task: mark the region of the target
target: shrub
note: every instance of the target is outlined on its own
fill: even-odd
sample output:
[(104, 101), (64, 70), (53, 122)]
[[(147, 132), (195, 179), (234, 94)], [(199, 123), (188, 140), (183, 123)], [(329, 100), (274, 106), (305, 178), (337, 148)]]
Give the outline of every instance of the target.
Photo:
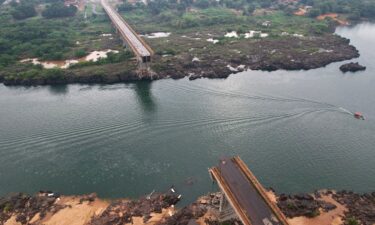
[(18, 20), (25, 19), (27, 18), (36, 16), (37, 14), (33, 5), (29, 3), (25, 2), (21, 2), (23, 3), (18, 4), (13, 10), (11, 14), (12, 14), (13, 18), (17, 19)]
[(359, 223), (357, 219), (353, 217), (350, 218), (346, 220), (348, 221), (346, 221), (348, 225), (359, 225)]
[(87, 55), (87, 53), (84, 49), (80, 49), (76, 51), (75, 52), (74, 54), (76, 56), (74, 57), (81, 58)]
[(77, 11), (77, 9), (74, 5), (66, 6), (62, 2), (58, 2), (50, 5), (42, 12), (42, 16), (46, 18), (56, 18), (67, 17), (71, 17), (75, 15)]

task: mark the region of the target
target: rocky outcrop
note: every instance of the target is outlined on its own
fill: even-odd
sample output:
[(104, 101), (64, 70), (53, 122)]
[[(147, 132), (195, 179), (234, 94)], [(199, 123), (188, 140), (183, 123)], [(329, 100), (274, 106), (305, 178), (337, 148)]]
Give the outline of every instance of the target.
[(171, 193), (162, 194), (158, 193), (155, 193), (151, 196), (147, 197), (143, 197), (137, 200), (130, 201), (126, 200), (118, 200), (113, 202), (102, 214), (98, 216), (93, 218), (89, 225), (120, 225), (128, 223), (132, 223), (134, 217), (143, 217), (144, 222), (146, 222), (151, 218), (150, 213), (161, 213), (163, 209), (169, 208), (171, 206), (176, 204), (179, 200), (178, 196)]
[[(211, 193), (201, 197), (193, 203), (188, 205), (181, 209), (173, 210), (174, 206), (181, 199), (173, 191), (169, 191), (163, 194), (157, 193), (134, 200), (117, 199), (105, 204), (100, 213), (93, 216), (84, 224), (95, 225), (117, 225), (131, 223), (135, 217), (146, 222), (151, 218), (155, 221), (153, 215), (159, 214), (157, 225), (186, 225), (190, 222), (199, 220), (211, 225), (219, 225), (218, 218), (215, 212), (218, 212), (221, 197), (221, 193)], [(375, 192), (366, 194), (359, 194), (348, 191), (320, 191), (313, 194), (299, 194), (291, 195), (281, 194), (277, 196), (277, 205), (288, 218), (303, 216), (308, 217), (313, 217), (317, 216), (321, 213), (330, 211), (343, 206), (347, 208), (343, 219), (345, 225), (352, 224), (348, 221), (358, 221), (358, 224), (371, 225), (375, 224)], [(66, 210), (83, 205), (87, 207), (98, 205), (100, 201), (95, 194), (76, 196), (73, 197), (77, 203), (73, 205), (73, 200), (68, 196), (61, 196), (55, 193), (42, 191), (32, 196), (20, 193), (12, 194), (0, 198), (0, 224), (3, 224), (12, 217), (18, 222), (22, 224), (30, 224), (33, 218), (38, 214), (39, 219), (37, 223), (33, 222), (32, 224), (43, 224), (43, 218), (48, 219), (61, 210)], [(239, 221), (235, 219), (225, 224), (238, 224)], [(337, 206), (329, 202), (323, 201), (329, 199), (336, 201)], [(171, 214), (167, 213), (170, 209)], [(76, 214), (78, 217), (83, 215)], [(67, 217), (72, 214), (66, 214)]]
[(345, 73), (348, 72), (354, 72), (366, 70), (366, 67), (361, 65), (357, 62), (356, 63), (352, 62), (349, 63), (345, 64), (344, 64), (340, 66), (340, 70)]
[(333, 193), (333, 198), (338, 202), (346, 206), (348, 210), (345, 214), (346, 221), (350, 219), (353, 220), (357, 220), (361, 222), (360, 224), (367, 225), (371, 225), (375, 224), (375, 192), (362, 194), (358, 194), (350, 191), (340, 191), (334, 194)]
[(230, 75), (249, 69), (254, 70), (273, 71), (281, 69), (288, 70), (308, 70), (323, 67), (331, 63), (359, 57), (359, 52), (355, 47), (349, 44), (349, 39), (330, 34), (319, 37), (299, 38), (291, 37), (287, 38), (262, 40), (256, 43), (249, 44), (248, 42), (243, 42), (239, 41), (232, 44), (230, 48), (242, 50), (237, 54), (225, 55), (229, 50), (224, 47), (216, 46), (217, 50), (208, 51), (199, 57), (199, 60), (188, 53), (180, 55), (172, 60), (155, 57), (159, 64), (166, 64), (158, 72), (161, 78), (170, 77), (176, 79), (182, 78), (188, 76), (191, 81), (200, 78), (226, 78)]
[(185, 207), (172, 216), (168, 218), (163, 222), (156, 225), (187, 225), (191, 220), (195, 220), (201, 217), (207, 212), (207, 208), (199, 204), (195, 203), (194, 203), (190, 205), (186, 207)]
[(0, 224), (4, 224), (12, 215), (16, 215), (16, 221), (22, 224), (26, 224), (38, 213), (42, 219), (48, 212), (55, 213), (63, 208), (60, 206), (55, 206), (54, 204), (59, 195), (55, 194), (51, 192), (40, 192), (34, 196), (30, 196), (26, 194), (20, 193), (11, 194), (0, 198)]
[(63, 76), (54, 78), (43, 77), (31, 78), (9, 77), (4, 77), (3, 81), (4, 85), (9, 85), (7, 86), (16, 85), (32, 86), (41, 85), (49, 85), (70, 84), (74, 83), (87, 84), (110, 84), (124, 82), (130, 82), (137, 81), (141, 80), (135, 71), (133, 72), (126, 73), (106, 74), (108, 75), (102, 74), (97, 74), (80, 76), (73, 73), (67, 73)]
[(155, 55), (151, 66), (154, 71), (150, 75), (140, 78), (134, 68), (129, 68), (130, 65), (122, 66), (118, 64), (110, 64), (98, 66), (93, 69), (85, 68), (69, 69), (64, 72), (64, 76), (50, 78), (41, 76), (37, 78), (19, 77), (15, 75), (8, 76), (5, 74), (0, 73), (0, 79), (6, 85), (50, 85), (59, 84), (82, 83), (86, 84), (103, 83), (107, 84), (123, 82), (132, 82), (144, 79), (153, 80), (168, 78), (177, 79), (187, 77), (191, 80), (202, 78), (217, 78), (221, 79), (226, 78), (230, 75), (249, 69), (254, 70), (274, 71), (279, 69), (290, 70), (308, 70), (326, 66), (331, 63), (355, 58), (359, 56), (359, 52), (354, 46), (350, 45), (349, 40), (333, 34), (326, 34), (321, 36), (307, 37), (300, 38), (296, 37), (281, 37), (250, 41), (244, 40), (237, 40), (225, 45), (215, 45), (215, 48), (208, 48), (197, 56), (187, 51), (171, 57), (164, 57), (161, 55)]
[(336, 206), (332, 204), (318, 199), (314, 196), (309, 194), (303, 194), (289, 195), (281, 194), (278, 199), (277, 205), (285, 215), (290, 218), (301, 216), (312, 217), (318, 216), (320, 214), (320, 210), (327, 212), (336, 208)]

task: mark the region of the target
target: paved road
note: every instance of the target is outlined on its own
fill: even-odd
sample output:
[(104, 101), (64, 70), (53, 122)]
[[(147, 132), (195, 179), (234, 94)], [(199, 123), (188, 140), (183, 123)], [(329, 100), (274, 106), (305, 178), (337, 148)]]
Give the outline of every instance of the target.
[(115, 23), (117, 27), (120, 31), (122, 35), (126, 35), (126, 39), (130, 42), (129, 44), (133, 46), (138, 55), (142, 57), (151, 56), (150, 52), (143, 44), (138, 38), (137, 35), (132, 32), (124, 22), (121, 16), (110, 6), (106, 0), (101, 0), (101, 3), (103, 7), (111, 19), (113, 23)]
[(282, 225), (282, 223), (277, 220), (272, 210), (260, 195), (256, 189), (248, 180), (238, 167), (230, 158), (224, 160), (218, 167), (222, 177), (226, 182), (233, 195), (234, 195), (241, 207), (247, 214), (247, 215), (250, 220), (252, 225)]

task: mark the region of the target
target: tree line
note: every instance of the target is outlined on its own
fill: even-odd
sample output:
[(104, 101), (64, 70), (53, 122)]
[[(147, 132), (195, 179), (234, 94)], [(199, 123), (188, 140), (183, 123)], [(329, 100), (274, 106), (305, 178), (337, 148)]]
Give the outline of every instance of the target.
[[(61, 0), (48, 0), (44, 3), (48, 3), (46, 7), (42, 12), (41, 14), (43, 17), (49, 19), (54, 18), (71, 17), (76, 15), (77, 9), (76, 7), (72, 5), (68, 6), (65, 6), (63, 1)], [(36, 16), (37, 14), (36, 10), (35, 9), (36, 4), (37, 4), (41, 3), (36, 1), (23, 0), (18, 3), (16, 1), (12, 1), (11, 6), (12, 6), (11, 15), (12, 15), (14, 19), (20, 20), (25, 19)]]
[(312, 18), (322, 14), (329, 13), (334, 13), (349, 14), (349, 19), (356, 20), (362, 17), (369, 18), (375, 18), (375, 0), (301, 0), (300, 3), (314, 7), (310, 10), (309, 14)]
[[(297, 9), (290, 6), (292, 5), (287, 6), (278, 0), (218, 0), (220, 1), (212, 0), (179, 0), (179, 4), (177, 0), (148, 0), (147, 7), (142, 3), (132, 4), (127, 1), (129, 0), (123, 0), (123, 4), (119, 5), (119, 11), (129, 11), (140, 8), (149, 10), (152, 14), (157, 15), (166, 10), (172, 10), (183, 11), (190, 7), (195, 7), (204, 9), (211, 7), (220, 6), (243, 11), (245, 15), (249, 15), (257, 8), (270, 8), (282, 10), (289, 14), (291, 14), (290, 10)], [(296, 7), (299, 5), (308, 5), (314, 7), (309, 11), (309, 16), (315, 17), (321, 14), (332, 12), (333, 13), (341, 13), (349, 15), (349, 19), (359, 19), (360, 17), (371, 18), (375, 18), (375, 0), (301, 0), (292, 6)]]

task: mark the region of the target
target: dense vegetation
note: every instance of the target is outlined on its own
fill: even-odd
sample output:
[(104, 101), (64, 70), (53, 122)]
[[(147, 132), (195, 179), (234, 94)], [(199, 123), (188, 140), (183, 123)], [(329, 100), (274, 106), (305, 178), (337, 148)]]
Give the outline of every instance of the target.
[(19, 3), (15, 3), (14, 6), (14, 8), (12, 12), (12, 15), (14, 18), (19, 20), (24, 19), (31, 17), (33, 17), (37, 15), (37, 13), (32, 3), (25, 0), (24, 0)]
[(6, 66), (20, 58), (27, 57), (54, 60), (62, 59), (69, 49), (75, 45), (72, 39), (74, 35), (71, 27), (84, 27), (84, 24), (72, 19), (65, 19), (63, 20), (56, 20), (52, 21), (40, 20), (31, 20), (14, 23), (6, 23), (2, 25), (0, 35), (0, 64)]
[[(321, 14), (332, 12), (333, 13), (339, 13), (348, 15), (351, 20), (360, 19), (360, 17), (371, 18), (375, 18), (375, 0), (300, 0), (299, 2), (291, 3), (284, 3), (283, 1), (275, 0), (222, 0), (218, 1), (214, 0), (198, 0), (194, 1), (190, 0), (181, 0), (179, 5), (176, 0), (156, 0), (154, 1), (149, 1), (147, 8), (152, 14), (157, 15), (163, 13), (166, 11), (173, 11), (181, 13), (192, 7), (204, 9), (211, 7), (223, 7), (231, 9), (240, 10), (245, 15), (249, 15), (253, 13), (255, 9), (266, 9), (281, 10), (288, 14), (290, 14), (302, 6), (313, 6), (309, 13), (310, 17), (315, 17)], [(119, 8), (120, 11), (129, 11), (146, 7), (142, 4), (133, 5), (124, 0), (124, 3)]]
[[(179, 0), (157, 0), (149, 1), (147, 6), (141, 3), (131, 4), (126, 0), (117, 8), (128, 19), (131, 24), (136, 24), (136, 30), (143, 33), (162, 31), (170, 31), (174, 33), (186, 33), (204, 30), (215, 33), (235, 30), (241, 33), (247, 32), (251, 29), (266, 32), (270, 38), (279, 38), (282, 32), (287, 32), (291, 34), (318, 35), (329, 31), (330, 21), (318, 21), (313, 18), (298, 16), (292, 16), (293, 12), (306, 5), (313, 6), (308, 15), (314, 17), (322, 13), (335, 12), (342, 14), (352, 19), (358, 19), (362, 17), (371, 18), (375, 17), (375, 0), (301, 0), (296, 3), (284, 3), (278, 0)], [(111, 32), (111, 26), (106, 16), (92, 11), (92, 3), (88, 3), (84, 12), (78, 12), (76, 7), (63, 5), (63, 0), (22, 0), (18, 3), (14, 2), (5, 6), (0, 6), (0, 59), (0, 70), (11, 68), (20, 77), (50, 76), (53, 72), (47, 72), (39, 66), (20, 64), (19, 60), (27, 58), (38, 58), (42, 60), (57, 60), (83, 57), (91, 51), (96, 50), (110, 48), (106, 42), (100, 40), (99, 34)], [(74, 65), (72, 69), (85, 70), (91, 67), (98, 67), (107, 64), (128, 61), (133, 56), (126, 51), (120, 51), (120, 54), (110, 54), (108, 58), (94, 62), (81, 63)], [(182, 51), (179, 47), (184, 43), (175, 46), (171, 44), (155, 50), (168, 54), (177, 54)], [(271, 21), (272, 27), (262, 26), (263, 21)], [(220, 45), (226, 42), (221, 34)], [(59, 70), (54, 70), (56, 74), (60, 74)], [(96, 10), (101, 10), (98, 4)], [(116, 45), (120, 50), (121, 44)], [(1, 4), (5, 0), (0, 0)]]
[[(24, 78), (39, 77), (50, 77), (57, 76), (62, 74), (59, 69), (44, 69), (39, 65), (35, 65), (20, 63), (19, 61), (26, 58), (37, 58), (42, 61), (47, 60), (60, 60), (84, 57), (92, 51), (108, 48), (106, 42), (98, 41), (101, 33), (107, 33), (111, 32), (111, 26), (106, 17), (96, 18), (88, 11), (86, 20), (82, 13), (78, 13), (76, 7), (65, 7), (61, 0), (24, 0), (19, 3), (13, 2), (10, 4), (0, 6), (0, 38), (0, 77), (20, 77)], [(133, 56), (127, 51), (120, 51), (120, 54), (109, 54), (108, 58), (89, 63), (80, 63), (75, 67), (87, 67), (115, 63), (127, 60)], [(29, 7), (34, 11), (32, 14), (25, 9)], [(117, 40), (113, 43), (121, 49), (121, 45), (116, 44)]]
[(314, 6), (310, 12), (310, 16), (314, 17), (322, 14), (331, 12), (336, 13), (347, 14), (349, 17), (349, 19), (355, 20), (361, 17), (371, 18), (375, 18), (375, 0), (301, 0), (302, 5), (303, 4)]
[(67, 17), (71, 17), (75, 15), (77, 11), (77, 9), (76, 7), (72, 5), (68, 6), (65, 6), (63, 2), (57, 2), (50, 5), (48, 5), (46, 9), (42, 12), (42, 16), (46, 18), (54, 18)]

